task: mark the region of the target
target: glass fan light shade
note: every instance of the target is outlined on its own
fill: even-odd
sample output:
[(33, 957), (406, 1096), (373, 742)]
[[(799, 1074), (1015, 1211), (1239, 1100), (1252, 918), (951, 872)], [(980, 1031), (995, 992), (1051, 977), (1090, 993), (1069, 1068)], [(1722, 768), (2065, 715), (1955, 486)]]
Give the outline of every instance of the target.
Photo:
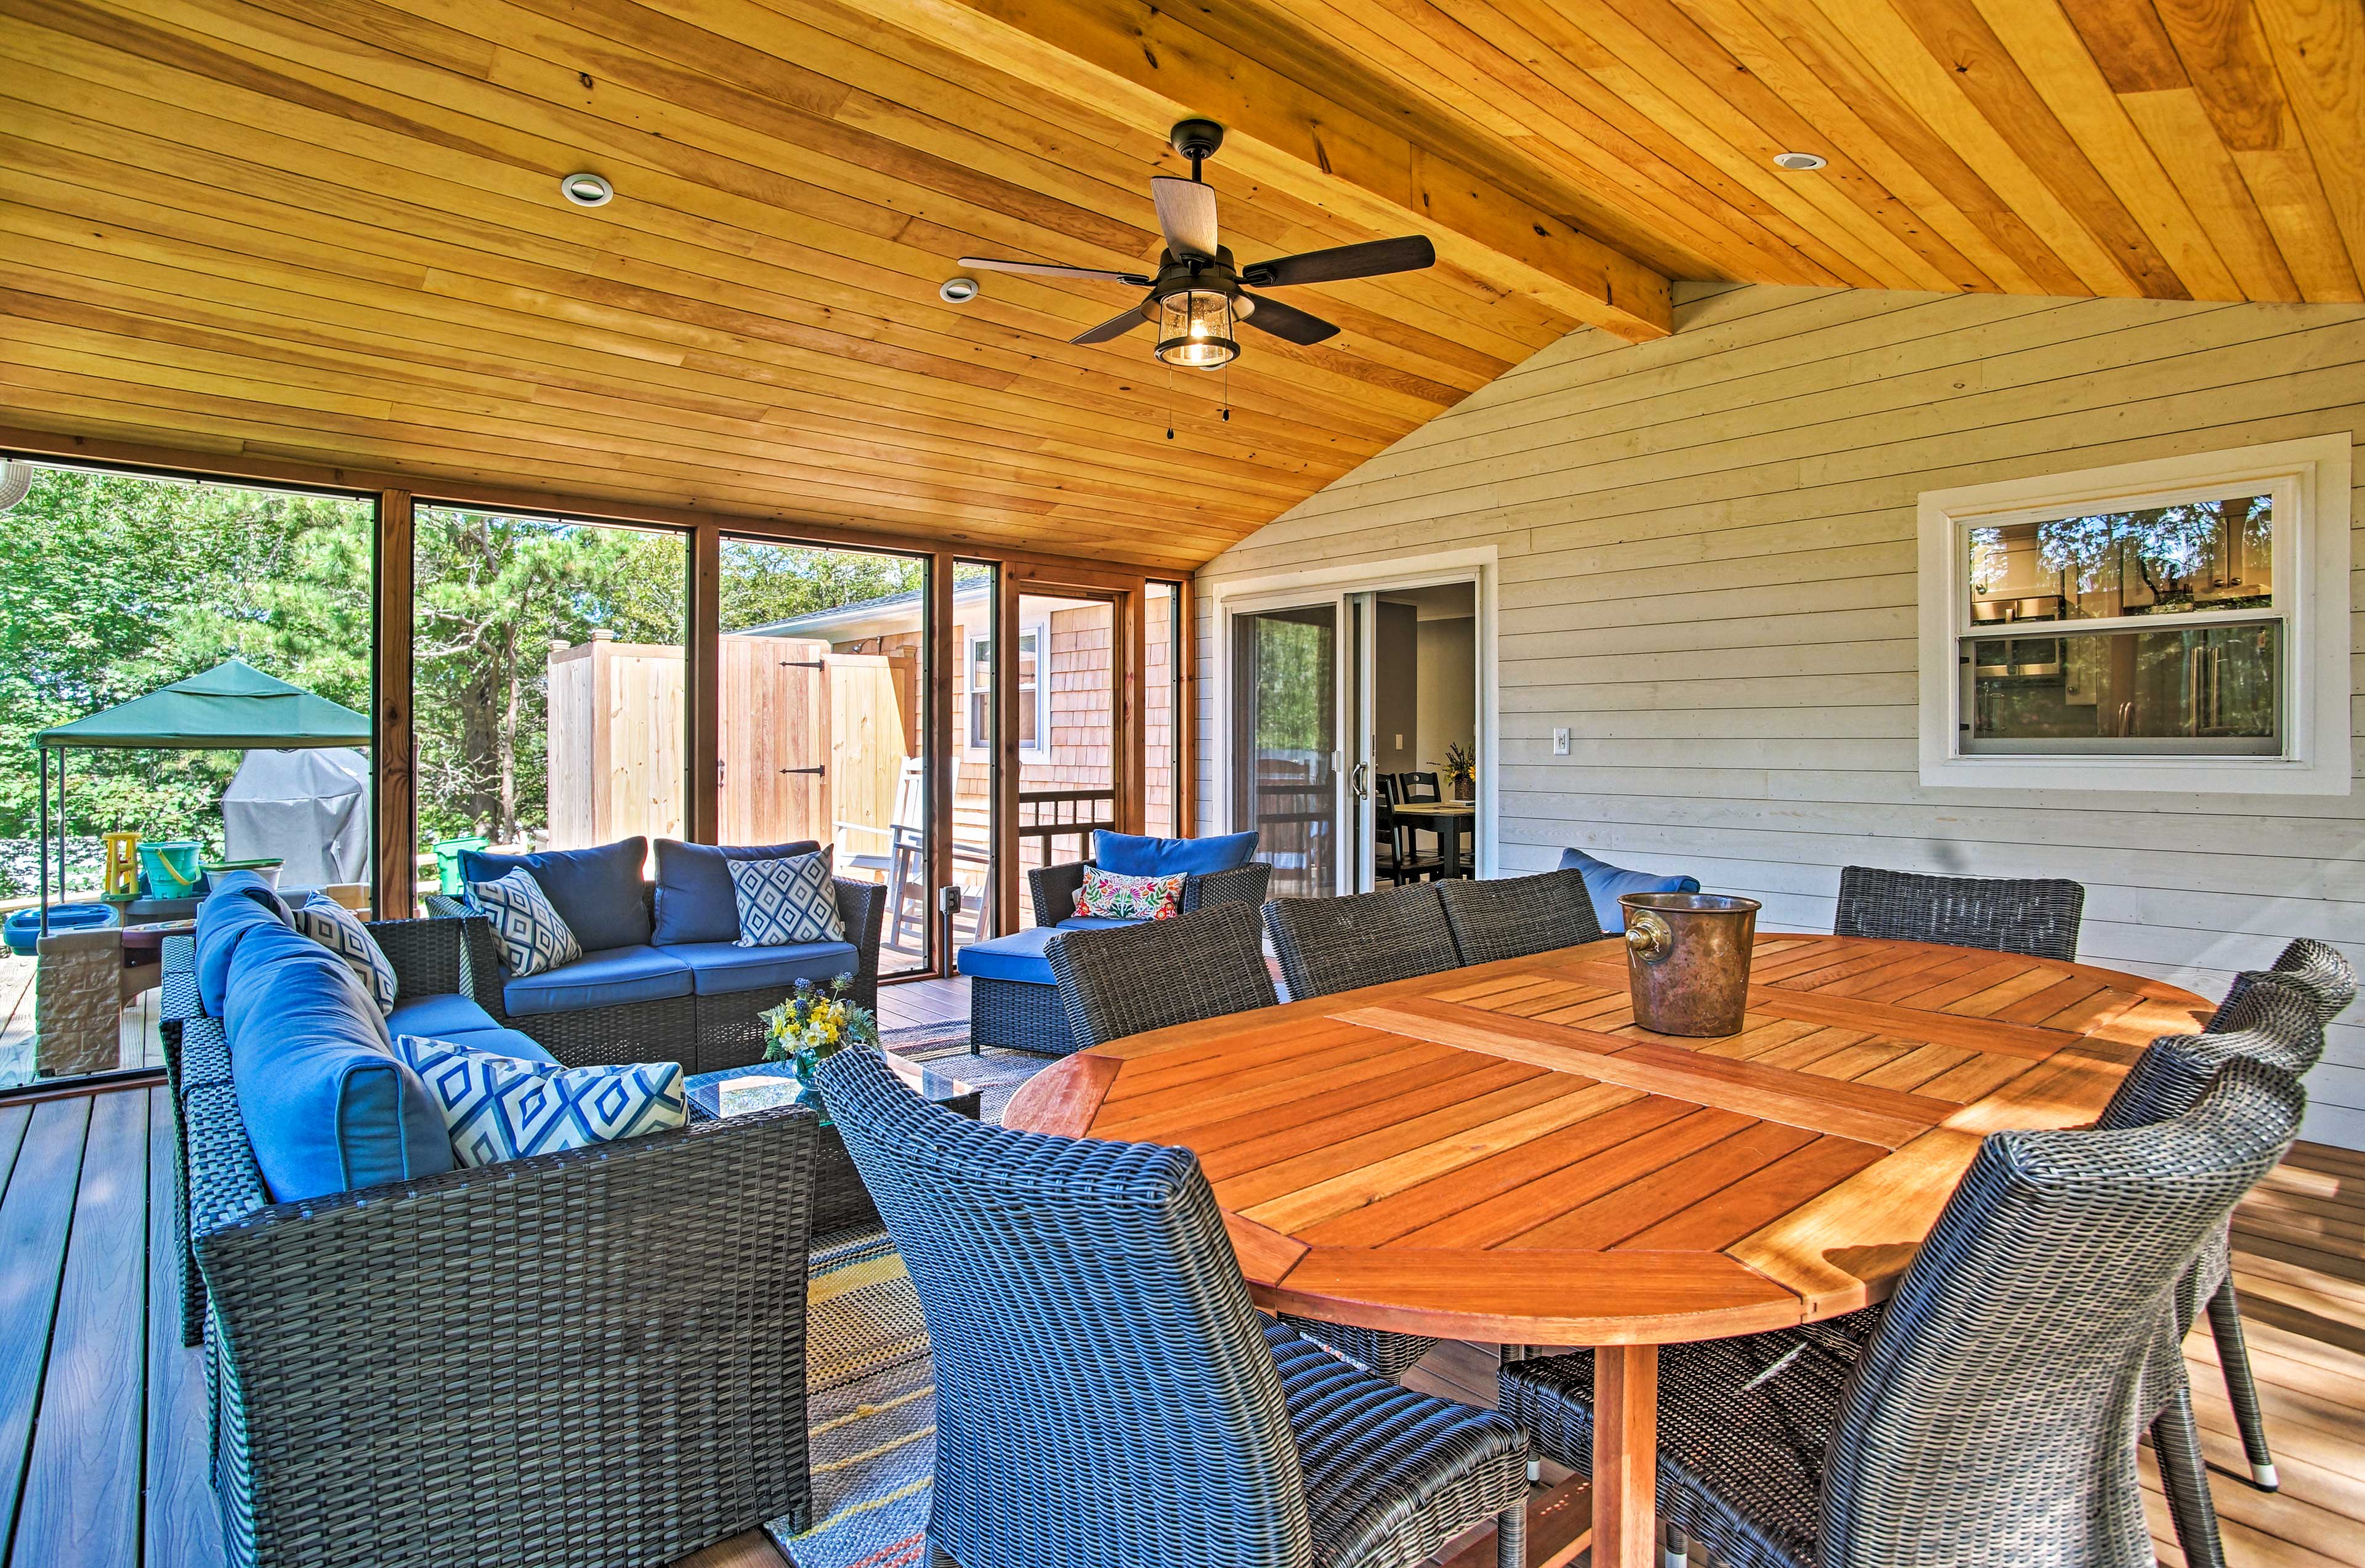
[(1212, 369), (1223, 366), (1239, 353), (1233, 335), (1235, 320), (1230, 296), (1217, 291), (1179, 290), (1162, 297), (1157, 303), (1158, 341), (1154, 353), (1160, 361), (1178, 367)]

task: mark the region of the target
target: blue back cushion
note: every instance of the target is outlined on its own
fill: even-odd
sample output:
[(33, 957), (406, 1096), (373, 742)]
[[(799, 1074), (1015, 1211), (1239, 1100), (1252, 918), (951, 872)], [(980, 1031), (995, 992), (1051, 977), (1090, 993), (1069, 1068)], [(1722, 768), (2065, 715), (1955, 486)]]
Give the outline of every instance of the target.
[(224, 1014), (241, 1112), (266, 1187), (275, 1202), (299, 1200), (450, 1170), (454, 1163), (447, 1129), (423, 1082), (391, 1054), (381, 1017), (342, 959), (293, 930), (256, 928), (241, 939), (234, 955)]
[(1126, 876), (1170, 876), (1180, 873), (1196, 875), (1236, 868), (1248, 863), (1255, 852), (1260, 835), (1254, 831), (1199, 839), (1160, 838), (1096, 830), (1093, 859), (1104, 870)]
[(208, 1016), (221, 1017), (235, 950), (250, 931), (273, 926), (292, 931), (292, 918), (284, 902), (263, 878), (252, 872), (234, 872), (222, 879), (215, 892), (196, 906), (196, 958), (201, 1006)]
[(735, 941), (740, 934), (736, 895), (725, 861), (785, 858), (819, 851), (817, 840), (761, 846), (713, 846), (660, 838), (656, 842), (655, 933), (648, 940), (659, 946)]
[(1620, 868), (1597, 859), (1575, 847), (1563, 850), (1559, 869), (1579, 869), (1604, 935), (1618, 935), (1625, 931), (1624, 911), (1617, 900), (1626, 893), (1698, 892), (1701, 885), (1697, 878), (1686, 875), (1659, 875)]
[(648, 890), (641, 877), (647, 852), (647, 839), (637, 835), (617, 843), (583, 849), (546, 851), (520, 856), (462, 850), (459, 865), (465, 881), (492, 881), (518, 868), (528, 868), (548, 901), (585, 950), (645, 945), (650, 939), (652, 926)]

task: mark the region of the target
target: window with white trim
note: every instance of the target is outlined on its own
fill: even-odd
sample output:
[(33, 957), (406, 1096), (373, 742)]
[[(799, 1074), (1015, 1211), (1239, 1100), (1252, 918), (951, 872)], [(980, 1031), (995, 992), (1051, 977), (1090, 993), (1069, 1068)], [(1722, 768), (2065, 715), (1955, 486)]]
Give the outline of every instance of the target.
[[(1037, 621), (1026, 624), (1018, 636), (1016, 658), (1020, 755), (1025, 761), (1042, 761), (1048, 758), (1048, 685), (1040, 678), (1040, 650), (1048, 645), (1048, 622)], [(992, 639), (990, 633), (972, 635), (966, 662), (968, 701), (967, 742), (969, 750), (984, 754), (992, 732)]]
[(2345, 793), (2348, 786), (2348, 440), (2336, 437), (1926, 494), (1922, 498), (1922, 775), (1924, 783), (2058, 789), (2131, 789)]

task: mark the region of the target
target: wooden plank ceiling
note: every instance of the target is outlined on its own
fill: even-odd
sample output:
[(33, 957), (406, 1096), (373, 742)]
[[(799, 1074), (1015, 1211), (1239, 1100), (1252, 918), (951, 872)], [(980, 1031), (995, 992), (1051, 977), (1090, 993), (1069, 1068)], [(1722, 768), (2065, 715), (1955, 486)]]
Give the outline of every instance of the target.
[[(1890, 288), (2279, 301), (2365, 298), (2365, 11), (2353, 0), (1251, 0), (1171, 14), (1119, 0), (0, 0), (0, 424), (413, 476), (422, 492), (465, 482), (869, 529), (1177, 568), (1197, 564), (1562, 334), (1587, 324), (1638, 341), (1667, 331), (1670, 276)], [(1181, 171), (1162, 136), (1186, 112), (1223, 120), (1231, 139), (1208, 173), (1241, 260), (1404, 232), (1430, 234), (1442, 260), (1432, 272), (1289, 292), (1345, 331), (1308, 350), (1252, 331), (1228, 379), (1157, 368), (1143, 333), (1093, 349), (1065, 342), (1126, 302), (1111, 286), (994, 275), (965, 308), (936, 294), (965, 252), (1133, 268), (1157, 252), (1147, 179)], [(619, 194), (596, 211), (564, 204), (557, 177), (582, 168), (607, 174)], [(1813, 174), (1776, 169), (1786, 149), (1829, 158)]]

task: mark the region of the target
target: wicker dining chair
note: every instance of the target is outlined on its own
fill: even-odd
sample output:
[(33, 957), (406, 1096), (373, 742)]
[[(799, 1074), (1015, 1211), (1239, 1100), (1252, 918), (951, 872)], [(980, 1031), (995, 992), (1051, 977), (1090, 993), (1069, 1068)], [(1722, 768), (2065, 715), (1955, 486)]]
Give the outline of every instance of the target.
[(1444, 972), (1461, 962), (1437, 883), (1425, 883), (1343, 897), (1277, 899), (1263, 904), (1263, 920), (1280, 961), (1292, 1000), (1302, 1000), (1389, 981)]
[(981, 1124), (933, 1106), (903, 1085), (873, 1051), (836, 1053), (820, 1070), (832, 1117), (891, 1233), (925, 1313), (936, 1391), (936, 1462), (929, 1537), (934, 1558), (977, 1568), (1020, 1562), (1051, 1568), (1214, 1563), (1332, 1568), (1414, 1568), (1466, 1529), (1496, 1518), (1500, 1565), (1524, 1562), (1525, 1446), (1516, 1428), (1496, 1415), (1407, 1391), (1353, 1370), (1254, 1310), (1215, 1200), (1194, 1154), (1180, 1148), (1038, 1136)]
[(2288, 944), (2269, 970), (2239, 972), (2208, 1027), (2210, 1033), (2218, 1031), (2226, 1014), (2254, 980), (2266, 976), (2299, 986), (2310, 995), (2321, 1023), (2326, 1026), (2354, 1001), (2358, 986), (2358, 972), (2344, 955), (2326, 943), (2301, 937)]
[[(1263, 905), (1264, 920), (1293, 1001), (1313, 998), (1380, 983), (1447, 971), (1462, 964), (1440, 890), (1451, 884), (1431, 882), (1345, 897), (1273, 900)], [(1434, 1347), (1434, 1338), (1357, 1327), (1289, 1318), (1288, 1322), (1366, 1369), (1389, 1379), (1398, 1378)]]
[[(2155, 1039), (2118, 1087), (2095, 1125), (2107, 1129), (2154, 1125), (2171, 1119), (2196, 1102), (2214, 1074), (2235, 1060), (2258, 1060), (2297, 1079), (2317, 1064), (2324, 1048), (2325, 991), (2304, 976), (2259, 970), (2221, 1005), (2204, 1034)], [(2266, 1435), (2262, 1405), (2249, 1359), (2232, 1270), (2230, 1229), (2221, 1227), (2201, 1252), (2180, 1296), (2180, 1323), (2186, 1327), (2205, 1312), (2253, 1485), (2264, 1491), (2279, 1491), (2279, 1475)], [(2189, 1474), (2178, 1475), (2180, 1456), (2161, 1447), (2162, 1472), (2191, 1568), (2223, 1560), (2195, 1544), (2205, 1528), (2210, 1547), (2215, 1544), (2214, 1509), (2206, 1497), (2206, 1474), (2197, 1461), (2197, 1430), (2191, 1434), (2195, 1457)]]
[[(2007, 1131), (1988, 1137), (1858, 1356), (1843, 1323), (1823, 1338), (1792, 1330), (1662, 1348), (1656, 1489), (1661, 1515), (1732, 1568), (1957, 1568), (1988, 1563), (2023, 1568), (2150, 1568), (2153, 1558), (2136, 1458), (2160, 1345), (2175, 1331), (2170, 1296), (2199, 1248), (2289, 1145), (2305, 1100), (2294, 1080), (2259, 1062), (2227, 1068), (2194, 1109), (2171, 1125), (2123, 1131)], [(1593, 1357), (1588, 1353), (1508, 1364), (1498, 1378), (1498, 1406), (1529, 1430), (1536, 1452), (1581, 1472), (1591, 1468)]]
[(2064, 961), (2075, 960), (2084, 893), (2081, 884), (2063, 879), (2003, 879), (1933, 875), (1849, 866), (1842, 871), (1834, 928), (1837, 935), (1900, 939), (1996, 950)]
[(1581, 871), (1570, 869), (1495, 880), (1455, 880), (1440, 883), (1439, 891), (1462, 966), (1518, 958), (1602, 940), (1603, 935)]
[(1185, 914), (1128, 926), (1061, 932), (1044, 949), (1056, 978), (1058, 995), (1078, 1050), (1155, 1029), (1274, 1005), (1278, 997), (1263, 958), (1257, 910), (1248, 903), (1226, 903)]

